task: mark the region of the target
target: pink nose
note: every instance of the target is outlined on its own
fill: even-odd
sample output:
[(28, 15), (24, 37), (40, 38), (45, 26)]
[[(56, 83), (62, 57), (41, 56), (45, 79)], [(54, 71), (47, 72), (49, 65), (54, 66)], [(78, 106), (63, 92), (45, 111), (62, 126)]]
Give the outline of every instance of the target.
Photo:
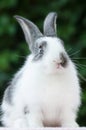
[(61, 63), (57, 63), (57, 68), (61, 68)]
[(61, 68), (61, 63), (56, 63), (58, 62), (54, 60), (53, 62), (55, 63), (57, 68)]

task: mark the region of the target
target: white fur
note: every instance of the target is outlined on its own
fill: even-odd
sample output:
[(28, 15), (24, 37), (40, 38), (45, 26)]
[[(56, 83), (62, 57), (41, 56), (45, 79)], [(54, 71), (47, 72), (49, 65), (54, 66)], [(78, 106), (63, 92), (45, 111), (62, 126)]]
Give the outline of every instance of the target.
[[(40, 38), (39, 41), (42, 40), (40, 41), (44, 40), (47, 41), (47, 47), (46, 52), (41, 60), (37, 61), (32, 61), (34, 55), (31, 54), (27, 59), (24, 65), (20, 71), (16, 74), (14, 78), (18, 75), (18, 73), (22, 72), (20, 79), (17, 81), (13, 94), (13, 103), (12, 105), (8, 104), (5, 100), (3, 100), (2, 105), (2, 111), (5, 113), (2, 117), (2, 121), (5, 126), (10, 127), (22, 128), (29, 127), (40, 127), (57, 125), (57, 124), (63, 127), (76, 127), (78, 126), (76, 122), (77, 112), (80, 105), (80, 88), (78, 79), (76, 69), (74, 65), (68, 56), (62, 44), (61, 43), (60, 39), (54, 38), (44, 37), (46, 38)], [(63, 52), (67, 55), (68, 59), (68, 67), (64, 68), (57, 69), (56, 64), (56, 62), (60, 62), (59, 53)], [(26, 114), (24, 114), (24, 108), (26, 105), (29, 112)]]

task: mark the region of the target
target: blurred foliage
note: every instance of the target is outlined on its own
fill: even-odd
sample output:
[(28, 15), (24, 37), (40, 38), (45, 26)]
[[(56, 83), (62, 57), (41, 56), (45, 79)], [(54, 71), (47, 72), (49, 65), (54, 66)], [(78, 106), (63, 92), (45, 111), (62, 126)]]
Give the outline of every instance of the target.
[(81, 126), (83, 125), (86, 126), (86, 5), (86, 1), (82, 0), (50, 0), (52, 1), (46, 0), (27, 0), (23, 1), (17, 0), (0, 0), (0, 99), (1, 101), (2, 97), (4, 91), (13, 75), (21, 66), (24, 63), (26, 55), (30, 53), (25, 42), (24, 36), (22, 31), (19, 25), (13, 17), (15, 14), (20, 15), (27, 18), (31, 20), (40, 27), (41, 31), (42, 29), (43, 20), (48, 13), (52, 11), (56, 11), (58, 13), (57, 28), (58, 28), (57, 32), (59, 37), (62, 38), (65, 44), (64, 44), (70, 56), (74, 59), (76, 59), (76, 64), (78, 64), (79, 74), (83, 76), (79, 76), (81, 77), (85, 77), (82, 79), (80, 79), (81, 83), (82, 91), (82, 105), (79, 112), (78, 121)]

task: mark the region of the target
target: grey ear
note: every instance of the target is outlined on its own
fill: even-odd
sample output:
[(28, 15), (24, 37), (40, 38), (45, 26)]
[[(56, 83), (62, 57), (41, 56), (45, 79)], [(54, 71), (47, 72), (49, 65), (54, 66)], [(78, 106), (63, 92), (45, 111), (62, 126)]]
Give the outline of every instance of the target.
[(31, 51), (33, 51), (33, 48), (35, 40), (42, 36), (42, 34), (39, 30), (37, 26), (30, 21), (20, 16), (16, 16), (18, 15), (14, 16), (17, 20), (21, 26), (23, 30), (25, 37), (26, 41), (28, 44)]
[(49, 36), (54, 36), (52, 37), (56, 36), (56, 23), (57, 13), (53, 12), (52, 12), (48, 14), (45, 19), (44, 24), (44, 35)]

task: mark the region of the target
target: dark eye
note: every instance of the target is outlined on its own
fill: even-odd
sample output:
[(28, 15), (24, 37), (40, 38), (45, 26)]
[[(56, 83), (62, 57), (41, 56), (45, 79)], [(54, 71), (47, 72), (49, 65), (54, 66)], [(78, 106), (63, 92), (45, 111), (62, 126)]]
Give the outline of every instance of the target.
[(42, 45), (41, 46), (40, 44), (39, 49), (42, 49)]

